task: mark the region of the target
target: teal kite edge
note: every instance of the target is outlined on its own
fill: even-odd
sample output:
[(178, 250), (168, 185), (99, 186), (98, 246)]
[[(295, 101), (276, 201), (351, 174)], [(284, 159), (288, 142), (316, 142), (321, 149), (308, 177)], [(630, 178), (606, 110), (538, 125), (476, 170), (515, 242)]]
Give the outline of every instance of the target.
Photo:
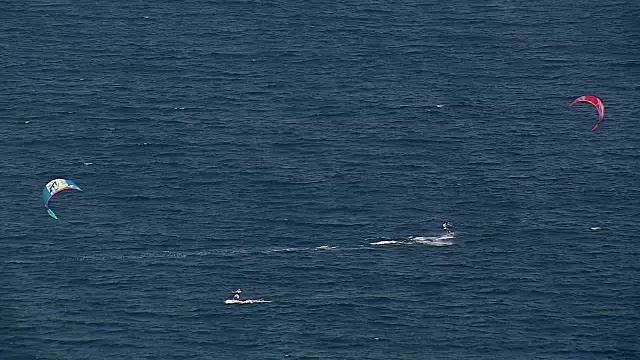
[(53, 218), (57, 220), (58, 220), (58, 218), (55, 214), (51, 209), (47, 209), (48, 214)]

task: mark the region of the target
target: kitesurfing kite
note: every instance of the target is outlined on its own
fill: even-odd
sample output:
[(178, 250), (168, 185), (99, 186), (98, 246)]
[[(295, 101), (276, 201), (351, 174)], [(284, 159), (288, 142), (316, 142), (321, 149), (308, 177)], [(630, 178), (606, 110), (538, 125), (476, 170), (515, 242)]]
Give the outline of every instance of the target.
[(44, 205), (47, 210), (48, 214), (55, 219), (59, 219), (49, 207), (49, 203), (52, 197), (61, 191), (70, 190), (70, 189), (82, 191), (79, 186), (70, 180), (64, 179), (55, 179), (48, 182), (44, 188), (42, 192), (42, 197)]
[(591, 95), (584, 95), (586, 96), (581, 96), (572, 101), (569, 105), (569, 107), (578, 102), (586, 102), (591, 104), (595, 106), (598, 112), (599, 118), (598, 122), (590, 131), (595, 131), (603, 121), (605, 108), (603, 103), (598, 97)]

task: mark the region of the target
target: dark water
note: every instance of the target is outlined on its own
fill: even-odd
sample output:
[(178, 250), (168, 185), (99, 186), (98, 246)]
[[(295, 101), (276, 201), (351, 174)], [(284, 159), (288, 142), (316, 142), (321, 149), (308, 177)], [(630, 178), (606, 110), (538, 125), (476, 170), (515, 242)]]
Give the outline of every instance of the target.
[[(548, 1), (471, 1), (451, 2), (377, 1), (8, 1), (0, 2), (0, 166), (5, 185), (0, 193), (0, 359), (640, 359), (639, 275), (640, 157), (640, 2), (615, 0), (601, 4)], [(60, 193), (50, 203), (61, 220), (49, 219), (39, 197), (43, 185), (57, 177), (73, 179), (85, 191)], [(606, 120), (595, 133), (588, 132), (598, 118), (591, 104), (566, 105), (575, 97), (588, 94), (598, 95), (606, 104)], [(222, 302), (239, 285), (247, 298), (266, 298), (272, 303), (229, 306)], [(412, 241), (411, 236), (438, 236), (443, 220), (455, 223), (454, 241)]]

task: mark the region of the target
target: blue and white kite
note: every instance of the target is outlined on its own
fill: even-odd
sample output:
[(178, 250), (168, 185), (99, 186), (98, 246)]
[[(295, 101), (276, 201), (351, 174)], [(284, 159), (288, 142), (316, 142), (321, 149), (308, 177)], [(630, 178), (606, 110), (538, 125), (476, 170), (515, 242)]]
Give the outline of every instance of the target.
[(49, 207), (49, 203), (52, 197), (56, 194), (62, 191), (71, 189), (76, 190), (82, 191), (80, 187), (71, 180), (63, 179), (54, 179), (47, 183), (45, 187), (42, 192), (42, 197), (44, 205), (47, 210), (48, 214), (55, 219), (59, 219)]

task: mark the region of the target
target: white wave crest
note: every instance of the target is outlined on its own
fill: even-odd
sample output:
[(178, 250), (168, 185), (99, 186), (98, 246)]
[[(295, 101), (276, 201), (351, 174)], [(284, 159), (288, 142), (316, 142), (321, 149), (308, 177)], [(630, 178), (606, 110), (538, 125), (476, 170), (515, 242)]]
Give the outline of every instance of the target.
[(267, 303), (271, 303), (272, 301), (261, 299), (250, 299), (242, 300), (228, 299), (223, 302), (226, 304), (248, 304)]

